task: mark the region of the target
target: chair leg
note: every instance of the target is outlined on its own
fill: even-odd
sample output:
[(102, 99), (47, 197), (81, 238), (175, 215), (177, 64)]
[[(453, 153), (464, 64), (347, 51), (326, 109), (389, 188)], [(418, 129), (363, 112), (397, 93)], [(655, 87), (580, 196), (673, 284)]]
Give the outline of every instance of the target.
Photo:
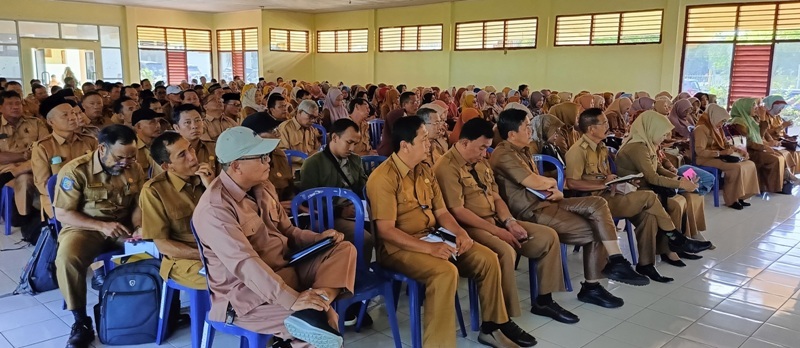
[(419, 284), (415, 281), (408, 281), (409, 295), (409, 302), (410, 324), (412, 343), (412, 347), (417, 348), (422, 348), (421, 307), (420, 297), (421, 297)]
[(514, 269), (517, 270), (518, 268), (519, 263), (521, 259), (521, 254), (518, 253), (515, 261), (515, 265)]
[(626, 219), (625, 224), (625, 228), (628, 239), (629, 247), (632, 259), (632, 264), (637, 265), (638, 263), (638, 258), (636, 246), (635, 236), (633, 230), (632, 223)]
[(247, 348), (263, 348), (267, 346), (269, 342), (273, 335), (267, 335), (255, 333), (252, 333), (250, 336), (246, 338), (248, 343)]
[(189, 291), (190, 300), (191, 340), (192, 348), (200, 348), (203, 333), (202, 331), (209, 308), (207, 302), (208, 295), (203, 291), (196, 291)]
[(458, 322), (462, 337), (467, 337), (467, 335), (462, 313), (461, 308), (459, 297), (457, 292), (456, 291), (455, 300), (455, 309), (457, 318), (457, 322)]
[[(156, 345), (161, 345), (166, 339), (167, 333), (167, 329), (171, 304), (174, 296), (174, 289), (167, 286), (167, 282), (165, 281), (162, 286), (162, 294), (160, 303), (159, 318), (158, 329), (156, 341)], [(194, 335), (191, 339), (194, 340)]]
[(714, 198), (714, 204), (715, 208), (720, 206), (719, 199), (719, 189), (720, 183), (721, 177), (720, 179), (719, 171), (717, 171), (715, 177), (715, 181), (713, 190)]
[(469, 296), (470, 310), (471, 330), (475, 332), (479, 331), (480, 327), (480, 310), (479, 297), (478, 293), (477, 282), (471, 278), (468, 280)]
[(361, 327), (363, 320), (363, 319), (366, 314), (370, 300), (366, 300), (360, 302), (361, 306), (357, 317), (357, 321), (355, 329), (355, 332), (360, 332)]
[(538, 287), (538, 271), (537, 269), (538, 263), (537, 259), (529, 258), (529, 289), (531, 293), (532, 303), (537, 298), (539, 294)]
[(566, 244), (561, 244), (562, 267), (562, 271), (566, 288), (568, 292), (572, 292), (573, 290), (569, 273), (567, 261), (567, 248)]
[(395, 348), (402, 348), (402, 343), (400, 337), (399, 328), (396, 315), (396, 307), (394, 298), (395, 294), (393, 288), (392, 282), (386, 282), (384, 286), (383, 292), (384, 300), (392, 334), (395, 345)]
[(11, 235), (12, 231), (12, 220), (14, 208), (14, 193), (12, 188), (8, 187), (3, 187), (2, 191), (3, 211), (4, 225), (5, 235)]
[(343, 335), (345, 330), (345, 316), (346, 308), (342, 311), (342, 307), (344, 307), (344, 301), (339, 300), (341, 301), (335, 301), (333, 305), (334, 306), (334, 310), (337, 312), (338, 316), (338, 323), (339, 333)]
[(204, 321), (203, 325), (203, 329), (201, 343), (201, 348), (209, 348), (212, 346), (214, 338), (214, 331), (213, 327), (206, 322)]
[(240, 336), (240, 348), (245, 348), (256, 347), (258, 346), (252, 346), (251, 347), (250, 342), (253, 342), (245, 336)]

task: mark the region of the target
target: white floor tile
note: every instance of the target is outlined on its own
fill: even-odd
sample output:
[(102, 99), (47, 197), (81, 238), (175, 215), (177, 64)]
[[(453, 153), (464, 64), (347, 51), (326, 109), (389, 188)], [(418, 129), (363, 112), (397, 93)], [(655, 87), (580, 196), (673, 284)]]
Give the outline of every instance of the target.
[(671, 298), (706, 308), (713, 308), (724, 300), (725, 300), (725, 297), (710, 293), (683, 287), (682, 287), (668, 294), (667, 297)]
[(0, 333), (0, 348), (13, 348), (13, 347)]
[(17, 310), (0, 314), (0, 332), (3, 332), (25, 326), (56, 318), (54, 314), (43, 305), (39, 305), (31, 307)]
[(691, 321), (695, 321), (707, 313), (711, 309), (699, 306), (667, 297), (665, 297), (657, 301), (647, 308)]
[(697, 321), (698, 323), (736, 333), (747, 336), (749, 336), (759, 328), (764, 322), (754, 320), (739, 316), (723, 312), (713, 310)]
[(2, 332), (2, 335), (15, 347), (21, 347), (41, 342), (69, 334), (71, 328), (58, 318), (52, 319)]
[(643, 348), (660, 347), (670, 341), (675, 336), (654, 330), (628, 322), (624, 322), (606, 333), (605, 336), (611, 337), (617, 340)]
[(800, 341), (800, 332), (777, 326), (770, 324), (765, 324), (755, 332), (752, 337), (775, 344), (787, 347), (796, 347)]
[(649, 309), (644, 309), (626, 321), (675, 336), (692, 324), (692, 321), (659, 312)]
[(623, 322), (622, 320), (609, 316), (592, 311), (582, 307), (580, 307), (573, 310), (572, 312), (580, 318), (580, 322), (570, 325), (598, 334), (602, 334)]
[(20, 309), (27, 308), (39, 305), (40, 303), (31, 296), (25, 295), (16, 295), (3, 298), (0, 298), (0, 313), (3, 313), (13, 311)]
[(538, 338), (540, 337), (545, 340), (567, 348), (582, 347), (599, 336), (598, 334), (576, 327), (556, 322), (551, 322), (533, 331), (533, 335)]
[(742, 335), (716, 328), (696, 323), (695, 323), (681, 333), (680, 337), (693, 341), (702, 343), (714, 347), (722, 348), (737, 347), (743, 343), (747, 338), (747, 336)]
[(711, 346), (696, 342), (683, 338), (679, 337), (675, 337), (675, 338), (661, 348), (709, 348), (713, 346)]
[(26, 346), (23, 348), (63, 348), (66, 344), (68, 338), (68, 334), (63, 336), (57, 337), (49, 340), (33, 344), (33, 345)]
[(754, 338), (749, 338), (744, 344), (739, 347), (741, 348), (783, 348), (782, 346)]
[(600, 336), (588, 344), (583, 347), (586, 348), (634, 348), (639, 346), (634, 345), (630, 345), (626, 343), (622, 342), (606, 336)]

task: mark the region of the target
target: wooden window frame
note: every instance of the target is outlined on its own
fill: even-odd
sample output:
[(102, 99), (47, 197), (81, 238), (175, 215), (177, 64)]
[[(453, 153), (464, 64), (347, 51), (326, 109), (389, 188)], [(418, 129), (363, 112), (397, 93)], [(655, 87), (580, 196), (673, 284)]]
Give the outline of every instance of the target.
[[(554, 20), (553, 43), (554, 47), (572, 47), (595, 46), (617, 46), (640, 45), (660, 44), (663, 42), (664, 20), (664, 9), (660, 8), (651, 9), (624, 11), (601, 12), (595, 13), (583, 13), (563, 15), (557, 15)], [(631, 13), (650, 12), (661, 11), (661, 17), (659, 33), (659, 38), (657, 42), (622, 42), (623, 19), (623, 15)], [(590, 42), (586, 44), (557, 44), (558, 32), (558, 19), (564, 17), (579, 17), (582, 16), (591, 16), (588, 41)], [(617, 28), (617, 43), (592, 43), (594, 31), (594, 17), (598, 15), (609, 15), (612, 14), (619, 14), (620, 19)]]
[[(771, 44), (773, 55), (777, 43), (796, 42), (800, 42), (800, 39), (777, 39), (777, 25), (780, 14), (780, 5), (785, 4), (794, 3), (791, 1), (763, 1), (761, 2), (742, 2), (711, 4), (706, 4), (686, 6), (684, 13), (684, 27), (682, 39), (680, 71), (679, 80), (679, 90), (683, 90), (683, 80), (687, 46), (692, 45), (715, 44), (732, 44), (734, 51), (737, 44)], [(759, 5), (776, 5), (775, 14), (773, 19), (772, 36), (771, 40), (740, 40), (738, 35), (734, 33), (733, 40), (723, 41), (699, 41), (687, 42), (689, 27), (688, 23), (690, 10), (701, 8), (728, 7), (736, 6), (736, 17), (734, 23), (734, 32), (738, 32), (741, 10), (741, 6), (757, 6)], [(730, 70), (729, 79), (732, 79), (733, 75), (734, 65), (732, 60)], [(766, 85), (771, 86), (772, 82), (772, 75), (770, 72)], [(772, 71), (774, 59), (770, 59), (770, 71)], [(735, 55), (735, 51), (731, 54)], [(729, 100), (729, 104), (733, 101)]]
[[(232, 57), (236, 52), (242, 55), (242, 64), (244, 68), (242, 75), (247, 75), (246, 68), (248, 64), (247, 53), (250, 52), (256, 52), (256, 55), (259, 56), (260, 46), (260, 42), (258, 38), (258, 27), (249, 27), (245, 28), (239, 28), (217, 29), (216, 32), (216, 44), (218, 60), (217, 63), (217, 70), (220, 77), (223, 75), (221, 63), (222, 63), (222, 53), (231, 53)], [(247, 49), (247, 45), (248, 41), (246, 41), (247, 36), (246, 32), (250, 30), (255, 30), (256, 36), (255, 41), (256, 49)], [(231, 50), (221, 48), (220, 43), (222, 35), (230, 35), (231, 39)], [(233, 38), (234, 38), (234, 31), (241, 31), (242, 46), (241, 50), (236, 50)], [(256, 59), (256, 65), (259, 64), (260, 57)], [(236, 72), (233, 70), (233, 75), (236, 76)], [(235, 61), (231, 61), (232, 65)]]
[[(454, 51), (484, 51), (507, 50), (512, 50), (535, 49), (538, 47), (539, 22), (538, 17), (523, 17), (519, 18), (499, 19), (460, 22), (455, 24), (453, 36), (453, 43)], [(459, 25), (482, 23), (483, 25), (482, 45), (484, 45), (483, 41), (486, 35), (485, 24), (489, 22), (496, 22), (499, 21), (503, 21), (504, 28), (503, 29), (503, 47), (493, 48), (457, 48), (458, 36), (458, 29)], [(525, 20), (530, 20), (532, 19), (536, 20), (535, 28), (534, 45), (531, 47), (505, 47), (507, 39), (508, 29), (508, 21)]]
[[(418, 25), (399, 26), (381, 27), (379, 28), (377, 37), (378, 43), (378, 52), (429, 52), (444, 51), (444, 43), (443, 39), (444, 33), (444, 24), (420, 24)], [(427, 49), (425, 50), (419, 49), (420, 45), (420, 29), (423, 27), (437, 27), (437, 26), (441, 29), (440, 44), (440, 49)], [(401, 29), (400, 44), (400, 49), (396, 50), (384, 50), (382, 47), (382, 36), (381, 32), (386, 29), (397, 29)], [(404, 44), (402, 32), (406, 28), (416, 28), (417, 34), (416, 49), (412, 50), (405, 50), (402, 48)]]
[[(356, 28), (354, 29), (342, 29), (320, 30), (316, 31), (316, 48), (315, 52), (320, 54), (351, 53), (365, 53), (369, 52), (369, 28)], [(367, 35), (367, 49), (364, 51), (354, 51), (352, 47), (353, 44), (352, 39), (352, 33), (356, 31), (365, 31)], [(319, 52), (320, 40), (320, 35), (323, 33), (334, 33), (334, 52)], [(338, 32), (341, 32), (345, 30), (348, 34), (348, 40), (347, 47), (346, 51), (338, 51)]]
[[(284, 28), (269, 28), (269, 45), (270, 51), (277, 52), (300, 53), (310, 53), (310, 32), (307, 30), (283, 29)], [(272, 35), (273, 31), (285, 31), (287, 34), (287, 38), (286, 42), (287, 50), (273, 49), (272, 40)], [(304, 33), (306, 38), (305, 51), (297, 51), (291, 50), (291, 40), (292, 32)]]
[[(137, 59), (140, 60), (141, 54), (141, 50), (150, 51), (163, 51), (166, 58), (165, 71), (167, 83), (171, 83), (169, 74), (170, 70), (169, 65), (169, 52), (182, 52), (185, 54), (186, 68), (188, 72), (188, 52), (207, 52), (209, 56), (210, 68), (210, 78), (214, 76), (215, 68), (215, 58), (213, 53), (214, 43), (211, 29), (185, 28), (142, 25), (137, 25), (136, 28)], [(165, 48), (146, 47), (142, 48), (139, 44), (139, 28), (159, 29), (163, 31), (164, 37)], [(186, 40), (187, 35), (186, 34), (187, 31), (200, 31), (207, 32), (209, 40), (209, 45), (208, 50), (189, 49)], [(179, 49), (170, 49), (167, 37), (167, 30), (179, 30), (182, 32), (183, 40), (183, 48)], [(139, 71), (141, 71), (141, 61), (139, 61)]]

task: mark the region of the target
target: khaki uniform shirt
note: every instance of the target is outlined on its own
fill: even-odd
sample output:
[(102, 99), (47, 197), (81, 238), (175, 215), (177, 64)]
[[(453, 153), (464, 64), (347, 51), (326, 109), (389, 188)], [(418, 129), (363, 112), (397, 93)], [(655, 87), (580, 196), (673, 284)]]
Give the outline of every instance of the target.
[(79, 133), (83, 135), (91, 137), (96, 139), (99, 133), (100, 129), (98, 127), (90, 125), (84, 125), (86, 126), (81, 126), (77, 133)]
[[(5, 117), (0, 116), (0, 133), (7, 135), (7, 138), (0, 140), (0, 152), (22, 153), (30, 149), (36, 141), (44, 139), (50, 133), (44, 123), (40, 118), (25, 116), (21, 117), (16, 125), (9, 123)], [(0, 166), (0, 172), (5, 172), (12, 167), (25, 163), (29, 164), (31, 162), (21, 162), (1, 165)]]
[[(498, 188), (494, 178), (494, 174), (489, 165), (488, 160), (484, 159), (474, 165), (469, 165), (454, 146), (445, 153), (433, 168), (435, 174), (443, 193), (444, 201), (448, 209), (463, 207), (471, 211), (481, 218), (494, 218), (496, 214), (496, 209), (493, 195), (498, 194)], [(477, 177), (470, 172), (474, 168)]]
[(228, 116), (222, 115), (216, 118), (212, 116), (206, 115), (203, 119), (205, 125), (204, 132), (201, 139), (208, 141), (216, 141), (220, 134), (224, 131), (235, 126), (238, 126), (237, 122), (232, 119)]
[[(376, 168), (370, 176), (367, 182), (367, 194), (370, 199), (371, 217), (376, 220), (394, 220), (396, 228), (412, 236), (419, 238), (425, 236), (428, 229), (436, 227), (436, 220), (433, 211), (446, 208), (438, 182), (429, 164), (423, 162), (417, 165), (413, 169), (408, 167), (396, 154), (392, 154), (389, 158)], [(387, 243), (382, 244), (388, 254), (392, 254), (400, 250), (397, 246)]]
[[(137, 150), (136, 161), (141, 167), (146, 176), (150, 177), (154, 177), (158, 174), (163, 172), (163, 170), (160, 166), (155, 163), (151, 156), (150, 151), (150, 146), (147, 144), (137, 136)], [(151, 167), (152, 169), (152, 173), (150, 173)]]
[(211, 141), (206, 141), (200, 140), (197, 147), (195, 150), (198, 162), (203, 163), (209, 163), (216, 174), (220, 174), (221, 167), (218, 163), (215, 156), (215, 151), (216, 143)]
[(527, 220), (532, 216), (534, 212), (549, 206), (550, 202), (540, 199), (520, 183), (533, 173), (539, 175), (537, 167), (533, 162), (529, 147), (518, 147), (507, 141), (503, 141), (496, 147), (489, 160), (491, 167), (494, 172), (501, 197), (506, 201), (513, 216)]
[(287, 267), (288, 263), (283, 257), (291, 250), (296, 250), (316, 242), (320, 234), (294, 227), (279, 202), (275, 191), (270, 183), (257, 186), (248, 192), (244, 191), (223, 171), (208, 187), (198, 203), (192, 218), (199, 238), (203, 246), (208, 268), (207, 273), (214, 276), (207, 279), (212, 292), (210, 318), (224, 317), (229, 302), (238, 315), (245, 315), (262, 304), (277, 304), (289, 310), (298, 297), (298, 292), (290, 287), (276, 272)]
[(34, 182), (40, 194), (40, 199), (42, 210), (51, 218), (53, 212), (47, 190), (47, 181), (53, 175), (57, 175), (64, 165), (76, 158), (90, 153), (97, 149), (98, 145), (96, 138), (80, 134), (75, 134), (69, 139), (63, 138), (57, 134), (54, 133), (37, 142), (33, 146), (31, 161)]
[(359, 142), (354, 145), (353, 152), (361, 156), (368, 155), (372, 150), (370, 132), (370, 127), (367, 121), (365, 119), (359, 126), (359, 132), (361, 136), (360, 142)]
[[(76, 158), (63, 167), (59, 173), (55, 193), (54, 205), (58, 208), (78, 211), (91, 218), (103, 221), (122, 221), (129, 222), (131, 214), (137, 206), (139, 193), (145, 178), (140, 166), (136, 163), (119, 175), (110, 175), (102, 168), (99, 157), (99, 151), (94, 152)], [(64, 223), (63, 233), (69, 230), (79, 230), (81, 229)]]
[[(568, 150), (565, 156), (565, 178), (575, 180), (589, 180), (591, 181), (604, 180), (607, 176), (612, 174), (608, 160), (608, 150), (604, 143), (597, 144), (589, 139), (586, 135), (582, 135), (580, 139)], [(603, 191), (594, 191), (592, 195), (600, 195)]]
[(439, 138), (435, 139), (432, 139), (431, 142), (430, 152), (428, 156), (428, 163), (434, 164), (447, 152), (449, 147), (447, 138)]
[(286, 149), (297, 150), (307, 154), (310, 156), (318, 152), (321, 146), (319, 139), (319, 131), (313, 127), (303, 128), (295, 118), (285, 121), (279, 125), (278, 129), (280, 137), (280, 141), (278, 148), (286, 150)]
[(288, 162), (288, 158), (283, 150), (279, 149), (275, 149), (270, 155), (270, 167), (269, 180), (274, 186), (278, 195), (281, 200), (289, 199), (291, 195), (293, 187), (294, 174)]
[[(192, 248), (197, 248), (196, 242), (190, 226), (193, 212), (205, 189), (199, 177), (193, 176), (188, 183), (174, 174), (162, 172), (145, 183), (139, 198), (139, 203), (142, 213), (142, 238), (147, 239), (166, 239), (180, 242)], [(178, 260), (166, 254), (162, 261), (161, 274), (163, 278), (167, 279), (173, 264)]]
[(621, 148), (616, 157), (617, 172), (619, 176), (624, 176), (633, 174), (642, 173), (644, 176), (640, 183), (640, 188), (649, 188), (650, 184), (670, 188), (679, 188), (680, 183), (678, 175), (665, 168), (659, 161), (657, 154), (650, 151), (645, 143), (629, 143)]

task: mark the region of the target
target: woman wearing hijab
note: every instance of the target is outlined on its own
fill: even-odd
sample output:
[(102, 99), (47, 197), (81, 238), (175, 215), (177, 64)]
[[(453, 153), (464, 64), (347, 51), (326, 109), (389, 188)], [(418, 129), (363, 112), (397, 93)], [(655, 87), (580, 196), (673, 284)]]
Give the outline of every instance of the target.
[[(781, 96), (774, 95), (764, 98), (763, 103), (766, 110), (766, 117), (759, 124), (764, 142), (770, 146), (775, 147), (784, 147), (779, 152), (784, 155), (787, 168), (794, 174), (800, 172), (800, 153), (796, 153), (796, 137), (787, 137), (785, 129), (793, 124), (790, 122), (784, 122), (779, 113), (788, 105)], [(788, 179), (792, 179), (795, 175), (791, 175)], [(793, 144), (794, 148), (790, 148)]]
[(349, 114), (344, 104), (344, 99), (343, 92), (335, 87), (330, 87), (324, 101), (322, 113), (322, 122), (323, 126), (329, 129), (330, 125), (337, 120), (344, 118), (348, 118)]
[(695, 125), (689, 114), (692, 109), (691, 102), (687, 99), (682, 99), (677, 102), (668, 115), (669, 120), (674, 127), (673, 132), (673, 138), (680, 139), (688, 139), (690, 134), (689, 127)]
[(645, 97), (650, 98), (650, 94), (644, 91), (639, 91), (634, 94), (635, 98), (641, 98)]
[(787, 104), (783, 97), (776, 95), (771, 95), (763, 99), (765, 109), (766, 107), (768, 119), (765, 126), (767, 132), (773, 139), (778, 140), (782, 138), (787, 138), (786, 128), (793, 126), (793, 122), (789, 121), (784, 121), (780, 116), (780, 114)]
[(435, 97), (435, 93), (431, 92), (428, 92), (423, 94), (421, 105), (433, 103), (436, 99)]
[(504, 109), (499, 105), (497, 103), (497, 93), (490, 93), (486, 100), (486, 107), (482, 110), (484, 118), (494, 124), (496, 123), (500, 113)]
[(706, 108), (709, 103), (709, 95), (703, 92), (699, 92), (694, 95), (695, 99), (696, 97), (700, 102), (700, 111), (704, 113)]
[(581, 107), (580, 112), (583, 112), (585, 110), (596, 107), (595, 106), (594, 101), (594, 96), (588, 93), (586, 93), (577, 97), (575, 102), (579, 104)]
[(489, 95), (489, 93), (485, 91), (479, 91), (476, 95), (475, 104), (476, 108), (482, 111), (485, 110), (487, 104), (486, 101)]
[(564, 102), (550, 109), (549, 114), (554, 116), (562, 122), (561, 131), (561, 135), (564, 140), (562, 154), (565, 154), (568, 149), (580, 139), (580, 134), (575, 129), (580, 112), (579, 111), (580, 106), (578, 104), (571, 102)]
[(725, 184), (722, 188), (725, 205), (737, 210), (751, 205), (744, 200), (760, 193), (757, 170), (754, 162), (749, 160), (747, 151), (730, 145), (726, 142), (722, 126), (732, 117), (725, 109), (712, 103), (700, 117), (693, 133), (695, 148), (695, 162), (700, 165), (717, 168), (725, 173)]
[(784, 180), (790, 180), (794, 176), (786, 166), (785, 159), (781, 153), (764, 144), (758, 123), (767, 116), (765, 108), (758, 106), (756, 98), (742, 98), (733, 103), (731, 111), (732, 122), (736, 131), (747, 138), (747, 149), (751, 159), (756, 165), (758, 169), (759, 181), (765, 192), (774, 192), (778, 193), (783, 191)]
[(558, 94), (551, 94), (551, 95), (547, 97), (544, 104), (543, 111), (547, 113), (555, 106), (561, 103), (562, 101)]
[(573, 94), (569, 92), (559, 92), (557, 94), (562, 102), (568, 102), (573, 100)]
[(464, 88), (459, 88), (455, 94), (454, 96), (454, 100), (453, 102), (458, 106), (459, 104), (460, 106), (463, 101), (463, 98), (464, 94), (467, 90)]
[[(381, 106), (380, 107), (380, 118), (383, 119), (392, 111), (400, 107), (399, 101), (400, 97), (400, 92), (393, 88), (391, 89), (387, 89), (385, 93), (385, 97)], [(384, 89), (381, 90), (384, 91)]]
[(544, 99), (545, 97), (543, 93), (539, 91), (534, 91), (530, 93), (529, 100), (529, 108), (533, 116), (537, 116), (545, 113), (542, 108), (544, 104)]
[(521, 103), (521, 97), (519, 92), (515, 90), (510, 90), (508, 94), (507, 100), (510, 104), (512, 102)]
[(667, 91), (663, 91), (657, 94), (656, 93), (655, 99), (657, 99), (660, 97), (665, 97), (671, 100), (672, 99), (673, 99), (672, 95), (668, 92)]
[(632, 102), (631, 106), (629, 110), (629, 114), (639, 114), (644, 111), (653, 110), (655, 105), (655, 100), (647, 97), (638, 98)]
[(446, 122), (448, 130), (452, 130), (455, 125), (458, 115), (458, 109), (457, 105), (453, 102), (453, 98), (448, 90), (443, 90), (439, 95), (439, 100), (445, 103), (447, 107)]
[(503, 110), (508, 103), (507, 102), (506, 96), (502, 93), (495, 93), (496, 103), (497, 107), (501, 110)]
[(596, 94), (594, 95), (593, 96), (594, 100), (594, 104), (596, 108), (599, 108), (604, 111), (606, 110), (605, 98), (602, 95)]
[(614, 100), (606, 109), (605, 114), (609, 123), (609, 133), (613, 133), (617, 137), (622, 138), (627, 132), (627, 121), (629, 117), (629, 112), (633, 104), (633, 102), (628, 98), (621, 97)]
[(530, 145), (531, 153), (536, 154), (546, 154), (555, 157), (564, 165), (564, 157), (568, 148), (566, 141), (562, 134), (562, 130), (565, 124), (555, 116), (548, 114), (543, 114), (534, 117), (531, 123), (532, 133), (532, 137)]
[(603, 97), (605, 100), (605, 105), (606, 109), (612, 104), (615, 99), (616, 99), (614, 94), (610, 92), (605, 92), (604, 94), (603, 92)]
[[(463, 124), (472, 119), (481, 117), (481, 112), (473, 106), (471, 107), (462, 107), (461, 114), (455, 126), (453, 131), (449, 134), (449, 140), (450, 146), (454, 144), (458, 141)], [(469, 100), (470, 106), (473, 102), (472, 100), (474, 97), (474, 95), (468, 95), (465, 100)]]
[(673, 104), (677, 103), (678, 100), (684, 99), (688, 99), (692, 97), (689, 93), (685, 92), (681, 92), (680, 94), (673, 99)]
[(242, 111), (245, 117), (241, 118), (243, 119), (252, 114), (257, 112), (261, 112), (265, 110), (264, 106), (258, 104), (257, 101), (256, 96), (259, 91), (257, 87), (253, 84), (249, 84), (244, 87), (243, 92), (241, 95)]
[[(668, 99), (665, 97), (660, 97), (655, 100), (653, 110), (667, 117), (673, 109), (673, 105), (670, 99)], [(694, 111), (690, 109), (689, 115), (695, 124), (696, 122), (696, 117), (693, 117)]]
[[(705, 230), (704, 201), (702, 196), (692, 192), (698, 189), (698, 185), (692, 181), (668, 170), (662, 166), (658, 160), (657, 151), (662, 142), (669, 137), (673, 127), (668, 119), (654, 111), (649, 110), (641, 114), (632, 124), (629, 136), (625, 139), (616, 157), (617, 175), (621, 176), (642, 173), (644, 176), (640, 183), (639, 189), (649, 189), (659, 193), (663, 205), (673, 220), (673, 224), (689, 238), (705, 240), (699, 231)], [(686, 265), (678, 258), (696, 259), (701, 257), (692, 254), (680, 253), (676, 255), (661, 255), (662, 260), (676, 266), (682, 266)], [(673, 194), (676, 189), (680, 190), (682, 194)]]

